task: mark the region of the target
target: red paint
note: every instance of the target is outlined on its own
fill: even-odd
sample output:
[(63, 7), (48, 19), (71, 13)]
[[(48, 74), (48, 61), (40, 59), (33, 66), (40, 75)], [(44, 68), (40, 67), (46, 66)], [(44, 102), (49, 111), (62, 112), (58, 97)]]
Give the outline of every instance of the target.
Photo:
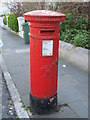
[[(59, 33), (60, 21), (65, 19), (65, 15), (57, 12), (51, 11), (42, 10), (39, 10), (35, 11), (24, 14), (25, 19), (29, 21), (30, 23), (30, 75), (31, 95), (36, 97), (39, 98), (49, 98), (53, 96), (57, 93), (57, 89), (58, 65), (58, 57), (59, 39)], [(53, 56), (42, 56), (42, 40), (53, 40)]]

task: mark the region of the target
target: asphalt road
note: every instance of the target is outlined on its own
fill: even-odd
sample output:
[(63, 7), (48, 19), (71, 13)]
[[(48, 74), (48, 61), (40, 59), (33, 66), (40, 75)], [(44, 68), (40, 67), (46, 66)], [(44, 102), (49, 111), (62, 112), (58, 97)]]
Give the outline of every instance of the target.
[(14, 108), (13, 103), (10, 96), (9, 92), (7, 88), (7, 86), (5, 82), (5, 80), (2, 75), (2, 116), (3, 120), (5, 118), (16, 118), (17, 116)]

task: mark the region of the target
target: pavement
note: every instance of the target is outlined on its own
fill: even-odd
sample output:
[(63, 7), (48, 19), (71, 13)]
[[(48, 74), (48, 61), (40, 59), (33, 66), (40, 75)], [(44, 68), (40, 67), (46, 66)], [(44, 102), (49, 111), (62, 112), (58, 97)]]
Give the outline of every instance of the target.
[[(40, 116), (41, 115), (31, 115), (31, 118), (88, 118), (88, 73), (80, 70), (80, 69), (71, 64), (64, 60), (59, 58), (58, 75), (58, 91), (57, 89), (58, 95), (58, 105), (61, 106), (63, 106), (62, 108), (63, 109), (53, 114)], [(24, 39), (18, 36), (17, 36), (9, 31), (5, 30), (0, 27), (0, 33), (2, 33), (2, 36), (0, 36), (0, 40), (1, 38), (3, 42), (4, 43), (2, 51), (3, 58), (6, 64), (7, 68), (18, 91), (20, 96), (24, 103), (26, 107), (30, 107), (29, 102), (30, 102), (29, 98), (30, 90), (30, 65), (29, 63), (30, 59), (30, 54), (29, 45), (24, 44)], [(64, 106), (62, 105), (67, 104), (67, 106)]]

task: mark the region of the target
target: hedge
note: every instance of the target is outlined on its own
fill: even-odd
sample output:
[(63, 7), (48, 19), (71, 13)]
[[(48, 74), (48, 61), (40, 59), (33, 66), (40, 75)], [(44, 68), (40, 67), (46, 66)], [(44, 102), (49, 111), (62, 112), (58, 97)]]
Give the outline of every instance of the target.
[(6, 14), (3, 19), (3, 23), (6, 25), (7, 25)]
[(62, 22), (61, 21), (60, 32), (61, 35), (60, 40), (70, 43), (77, 47), (82, 47), (88, 49), (90, 49), (90, 46), (88, 38), (89, 31), (88, 18), (85, 18), (81, 16), (76, 16), (71, 14), (73, 13), (70, 13), (68, 10), (66, 13), (66, 20)]
[(13, 30), (13, 31), (18, 32), (18, 22), (17, 18), (14, 14), (10, 14), (8, 17), (8, 27)]

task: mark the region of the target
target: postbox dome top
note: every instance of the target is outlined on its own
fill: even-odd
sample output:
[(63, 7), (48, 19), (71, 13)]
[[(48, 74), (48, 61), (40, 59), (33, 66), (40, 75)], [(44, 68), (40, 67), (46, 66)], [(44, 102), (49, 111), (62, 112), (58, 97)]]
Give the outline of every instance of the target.
[(25, 19), (29, 21), (43, 21), (41, 20), (46, 21), (60, 21), (64, 20), (66, 15), (59, 12), (48, 10), (36, 10), (34, 11), (28, 12), (24, 14)]

